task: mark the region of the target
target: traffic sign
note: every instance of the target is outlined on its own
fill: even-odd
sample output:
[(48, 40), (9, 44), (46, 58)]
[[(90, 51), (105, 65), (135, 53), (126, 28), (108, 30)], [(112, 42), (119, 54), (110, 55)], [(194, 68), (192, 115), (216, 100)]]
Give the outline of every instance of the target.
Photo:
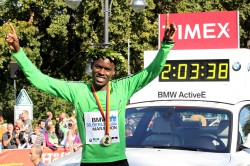
[(19, 94), (16, 101), (16, 105), (33, 105), (32, 101), (29, 96), (25, 89), (22, 89)]
[(27, 110), (29, 113), (29, 117), (32, 121), (33, 119), (33, 103), (25, 89), (22, 89), (19, 94), (16, 100), (16, 102), (14, 108), (14, 121), (15, 121), (20, 118), (21, 115), (24, 110)]

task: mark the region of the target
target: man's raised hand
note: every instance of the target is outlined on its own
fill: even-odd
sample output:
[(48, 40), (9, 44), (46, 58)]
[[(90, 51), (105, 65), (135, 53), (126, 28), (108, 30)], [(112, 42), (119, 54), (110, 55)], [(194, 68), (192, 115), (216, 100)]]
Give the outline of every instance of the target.
[(12, 33), (8, 33), (6, 36), (6, 41), (8, 42), (9, 46), (10, 49), (14, 52), (18, 52), (20, 49), (19, 40), (17, 36), (16, 32), (12, 24), (10, 22), (9, 25), (12, 31)]
[(176, 29), (177, 31), (177, 27), (176, 25), (172, 23), (169, 25), (169, 14), (168, 12), (166, 20), (165, 31), (163, 39), (164, 42), (168, 42), (173, 41), (175, 35)]

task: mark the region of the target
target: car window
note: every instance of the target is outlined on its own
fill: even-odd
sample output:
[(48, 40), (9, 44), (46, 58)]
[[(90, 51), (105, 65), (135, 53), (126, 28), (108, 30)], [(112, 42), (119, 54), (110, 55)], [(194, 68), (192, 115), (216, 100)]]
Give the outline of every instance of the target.
[(247, 136), (250, 131), (250, 106), (248, 105), (244, 107), (243, 107), (241, 111), (240, 110), (239, 119), (239, 132), (240, 136), (239, 140), (240, 138), (239, 142), (241, 143), (245, 143), (246, 139)]
[(230, 112), (226, 110), (220, 109), (209, 108), (199, 107), (165, 107), (161, 106), (157, 107), (156, 106), (152, 107), (142, 107), (127, 109), (126, 114), (126, 132), (128, 127), (131, 132), (127, 132), (127, 147), (158, 147), (175, 148), (179, 149), (183, 148), (208, 151), (225, 152), (229, 151), (230, 133), (230, 127), (232, 116)]
[(137, 126), (141, 119), (144, 114), (144, 112), (139, 112), (135, 111), (137, 112), (132, 112), (130, 115), (126, 116), (126, 124), (125, 128), (126, 130), (125, 134), (126, 132), (126, 137), (133, 136), (134, 132), (137, 127)]

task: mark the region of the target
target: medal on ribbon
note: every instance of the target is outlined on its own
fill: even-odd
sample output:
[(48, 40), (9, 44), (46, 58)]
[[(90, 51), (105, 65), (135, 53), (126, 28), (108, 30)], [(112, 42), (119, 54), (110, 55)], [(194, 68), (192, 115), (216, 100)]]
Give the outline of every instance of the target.
[(106, 115), (105, 117), (104, 111), (101, 104), (100, 100), (97, 95), (96, 91), (92, 83), (91, 87), (93, 95), (97, 103), (99, 110), (100, 111), (102, 116), (105, 121), (105, 129), (106, 129), (104, 137), (102, 138), (102, 142), (104, 146), (109, 146), (111, 143), (112, 142), (112, 138), (109, 136), (110, 132), (110, 118), (109, 120), (110, 116), (110, 86), (108, 83), (106, 90)]
[(102, 142), (104, 146), (109, 146), (111, 144), (112, 140), (112, 139), (109, 135), (105, 135), (102, 139)]

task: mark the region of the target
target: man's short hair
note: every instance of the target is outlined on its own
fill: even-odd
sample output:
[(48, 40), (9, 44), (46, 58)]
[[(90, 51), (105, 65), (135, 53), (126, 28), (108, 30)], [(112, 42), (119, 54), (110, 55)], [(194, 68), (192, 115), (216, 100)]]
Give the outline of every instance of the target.
[(108, 56), (105, 56), (105, 57), (101, 55), (99, 55), (97, 56), (92, 58), (92, 63), (93, 63), (101, 58), (104, 59), (110, 59), (108, 60), (116, 65), (117, 61), (116, 63), (116, 59)]
[(38, 124), (42, 124), (40, 123), (43, 122), (45, 123), (45, 120), (41, 119), (42, 120), (39, 120)]
[(27, 110), (23, 110), (23, 112), (25, 112), (27, 116), (29, 115), (29, 111)]
[(15, 122), (16, 125), (18, 122), (23, 123), (21, 119), (17, 119)]
[(47, 129), (48, 132), (51, 128), (55, 128), (55, 125), (51, 124), (49, 124), (46, 129)]
[(31, 147), (35, 149), (35, 154), (39, 156), (40, 157), (42, 157), (42, 152), (43, 154), (41, 147), (41, 146), (34, 145)]
[(87, 52), (87, 56), (89, 57), (91, 64), (91, 69), (93, 66), (94, 62), (100, 59), (100, 58), (104, 60), (105, 59), (110, 59), (108, 60), (112, 63), (114, 63), (115, 67), (117, 66), (119, 57), (121, 57), (123, 56), (119, 53), (114, 51), (113, 49), (109, 48), (103, 48), (97, 47), (95, 48), (89, 48)]
[(46, 113), (46, 117), (49, 118), (52, 114), (53, 113), (49, 111), (47, 112)]
[(34, 129), (38, 129), (39, 131), (40, 127), (37, 125), (35, 125), (33, 129), (34, 131)]
[[(115, 50), (109, 47), (110, 48), (97, 47), (96, 45), (93, 49), (93, 47), (88, 47), (90, 48), (86, 49), (86, 59), (88, 63), (88, 66), (91, 66), (91, 70), (92, 69), (93, 69), (94, 62), (95, 62), (101, 58), (104, 60), (106, 58), (110, 60), (110, 62), (114, 64), (114, 69), (116, 72), (117, 73), (113, 76), (111, 77), (115, 78), (120, 75), (123, 75), (125, 70), (127, 69), (127, 61), (126, 59), (121, 53), (117, 52), (119, 50)], [(88, 75), (92, 74), (94, 73), (90, 70), (88, 74), (90, 74)]]
[(9, 124), (6, 126), (10, 126), (14, 127), (15, 126), (11, 123), (7, 123)]

